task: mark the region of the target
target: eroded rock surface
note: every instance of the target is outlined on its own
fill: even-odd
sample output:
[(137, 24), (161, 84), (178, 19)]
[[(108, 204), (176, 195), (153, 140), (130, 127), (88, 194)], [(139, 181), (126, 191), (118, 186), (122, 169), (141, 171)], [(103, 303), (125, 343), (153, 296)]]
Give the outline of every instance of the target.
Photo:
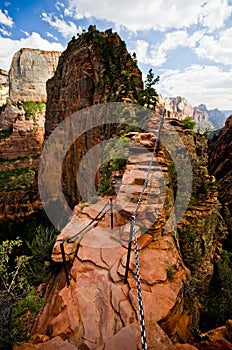
[(60, 52), (52, 51), (43, 51), (38, 49), (34, 49), (24, 48), (17, 51), (13, 57), (9, 73), (9, 83), (10, 93), (9, 93), (11, 101), (35, 101), (46, 102), (47, 97), (46, 88), (46, 81), (53, 76), (57, 66), (59, 58), (61, 54)]

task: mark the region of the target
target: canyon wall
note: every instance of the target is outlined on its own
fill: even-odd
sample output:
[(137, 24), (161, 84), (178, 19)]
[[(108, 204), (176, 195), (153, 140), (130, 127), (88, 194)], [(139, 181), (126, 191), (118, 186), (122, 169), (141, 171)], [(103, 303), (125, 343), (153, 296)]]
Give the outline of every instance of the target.
[[(62, 53), (54, 77), (47, 82), (47, 90), (48, 94), (47, 101), (45, 132), (45, 138), (47, 138), (57, 125), (75, 112), (99, 103), (114, 101), (136, 101), (138, 93), (143, 88), (142, 75), (136, 64), (128, 52), (124, 43), (116, 33), (108, 33), (100, 32), (91, 26), (88, 32), (84, 33), (76, 39), (73, 39), (68, 45), (67, 50)], [(72, 146), (66, 157), (63, 167), (63, 188), (69, 205), (73, 207), (80, 199), (80, 195), (77, 188), (76, 181), (76, 173), (80, 160), (88, 150), (105, 137), (109, 136), (112, 132), (109, 127), (103, 126), (90, 130), (80, 137)], [(82, 130), (85, 125), (85, 115), (78, 126)], [(93, 160), (93, 169), (95, 163), (100, 161), (97, 156)], [(101, 125), (101, 119), (98, 115), (99, 125)], [(62, 149), (62, 145), (55, 146)], [(85, 190), (88, 191), (88, 185)]]
[(47, 95), (46, 92), (46, 81), (53, 76), (57, 66), (59, 58), (61, 54), (60, 52), (50, 51), (44, 51), (37, 49), (30, 49), (26, 48), (18, 50), (13, 57), (9, 73), (9, 87), (10, 89), (9, 94), (11, 101), (33, 101), (46, 102)]
[(8, 73), (7, 71), (0, 69), (0, 106), (6, 104), (8, 96), (9, 96), (9, 88)]
[(0, 183), (1, 192), (0, 211), (0, 220), (10, 219), (12, 220), (32, 214), (36, 210), (41, 209), (41, 204), (39, 199), (37, 186), (33, 177), (38, 166), (38, 157), (40, 156), (44, 139), (44, 132), (46, 101), (46, 81), (54, 74), (61, 52), (52, 52), (30, 49), (22, 49), (15, 53), (11, 63), (11, 67), (9, 75), (9, 87), (7, 83), (8, 79), (8, 73), (0, 70), (1, 85), (8, 89), (10, 97), (5, 105), (2, 106), (0, 112), (0, 174), (1, 178)]

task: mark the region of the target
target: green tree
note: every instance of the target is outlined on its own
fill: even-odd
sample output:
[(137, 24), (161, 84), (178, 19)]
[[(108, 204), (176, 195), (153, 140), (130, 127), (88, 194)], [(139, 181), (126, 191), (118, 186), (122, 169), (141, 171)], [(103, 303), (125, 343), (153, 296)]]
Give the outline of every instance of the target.
[(182, 122), (185, 126), (187, 128), (191, 130), (193, 130), (196, 124), (191, 116), (189, 116), (185, 117), (182, 121)]
[(158, 84), (160, 80), (160, 76), (158, 76), (155, 78), (154, 79), (154, 74), (152, 70), (153, 69), (149, 69), (145, 82), (145, 89), (140, 92), (139, 97), (138, 103), (152, 109), (156, 105), (158, 94), (156, 90), (153, 86), (156, 84)]
[(27, 275), (27, 265), (30, 257), (18, 254), (23, 243), (18, 237), (14, 240), (6, 240), (0, 243), (0, 350), (12, 350), (12, 345), (18, 341), (26, 340), (33, 324), (36, 315), (42, 305), (42, 301), (40, 297), (35, 294), (34, 289), (28, 282), (26, 275)]
[(22, 274), (22, 270), (29, 258), (25, 256), (17, 256), (13, 259), (14, 252), (16, 248), (22, 246), (22, 241), (18, 238), (12, 241), (8, 240), (4, 241), (0, 244), (0, 306), (1, 304), (0, 313), (0, 336), (1, 340), (0, 345), (0, 349), (10, 349), (12, 341), (12, 328), (11, 330), (13, 308), (16, 306), (20, 299), (24, 297), (27, 292), (28, 288), (27, 282), (25, 278)]

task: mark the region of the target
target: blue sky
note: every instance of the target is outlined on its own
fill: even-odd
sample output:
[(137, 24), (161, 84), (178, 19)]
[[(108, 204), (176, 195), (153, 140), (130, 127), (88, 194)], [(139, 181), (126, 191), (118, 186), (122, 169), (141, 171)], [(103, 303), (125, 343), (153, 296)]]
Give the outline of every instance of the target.
[(185, 0), (148, 0), (141, 2), (141, 0), (61, 0), (57, 1), (45, 0), (36, 1), (18, 0), (2, 0), (0, 7), (0, 68), (8, 70), (14, 53), (22, 47), (27, 47), (63, 51), (73, 36), (85, 29), (91, 24), (95, 24), (99, 30), (105, 30), (111, 28), (119, 33), (122, 39), (126, 42), (128, 50), (137, 54), (138, 64), (145, 77), (151, 67), (156, 75), (160, 75), (160, 83), (156, 87), (158, 92), (165, 97), (171, 97), (180, 96), (184, 97), (194, 106), (204, 103), (209, 109), (218, 108), (222, 110), (232, 110), (232, 0), (195, 0), (190, 2)]

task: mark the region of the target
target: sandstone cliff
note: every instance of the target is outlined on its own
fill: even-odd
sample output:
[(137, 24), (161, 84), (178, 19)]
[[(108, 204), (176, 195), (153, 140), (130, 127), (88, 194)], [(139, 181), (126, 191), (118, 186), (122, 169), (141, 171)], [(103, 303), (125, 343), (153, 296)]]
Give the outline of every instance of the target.
[(186, 99), (182, 97), (178, 96), (179, 97), (171, 98), (165, 98), (165, 105), (167, 109), (168, 113), (168, 117), (178, 117), (179, 120), (183, 119), (188, 116), (193, 116), (194, 114), (194, 109)]
[(60, 53), (29, 49), (20, 49), (14, 56), (11, 65), (9, 76), (10, 86), (7, 85), (8, 76), (7, 72), (0, 71), (1, 83), (5, 88), (9, 89), (10, 98), (5, 105), (1, 106), (0, 115), (0, 190), (1, 194), (0, 207), (0, 220), (23, 218), (41, 208), (41, 204), (38, 196), (38, 190), (33, 178), (38, 167), (38, 157), (40, 156), (44, 139), (44, 132), (46, 100), (46, 82), (53, 74), (57, 66)]
[[(138, 92), (142, 89), (143, 85), (142, 80), (142, 75), (136, 64), (127, 51), (125, 44), (116, 33), (104, 33), (100, 32), (93, 27), (90, 27), (89, 31), (74, 39), (68, 45), (67, 50), (62, 53), (56, 72), (53, 78), (48, 81), (47, 86), (48, 97), (47, 102), (45, 132), (45, 138), (51, 133), (58, 124), (75, 112), (89, 106), (110, 101), (136, 100)], [(71, 206), (75, 205), (80, 199), (80, 195), (76, 186), (76, 171), (80, 160), (88, 150), (105, 137), (113, 132), (102, 126), (94, 129), (81, 136), (73, 145), (66, 157), (63, 168), (64, 168), (63, 182), (64, 192), (68, 201)], [(80, 129), (85, 125), (85, 116), (81, 122)], [(95, 158), (93, 161), (93, 169), (95, 162), (100, 160)]]
[(0, 106), (6, 104), (7, 99), (9, 95), (9, 87), (8, 76), (8, 72), (4, 70), (0, 69)]
[(228, 229), (230, 233), (229, 239), (231, 242), (232, 232), (232, 188), (231, 184), (232, 178), (232, 164), (231, 160), (232, 148), (232, 114), (227, 120), (224, 127), (219, 134), (215, 135), (210, 141), (209, 156), (210, 162), (209, 167), (210, 171), (216, 178), (219, 183), (219, 196), (220, 200), (223, 205), (223, 214), (228, 226)]
[(9, 93), (11, 101), (33, 101), (46, 102), (46, 81), (53, 76), (57, 66), (59, 58), (61, 53), (53, 51), (43, 51), (36, 49), (20, 49), (13, 57), (9, 73), (9, 81), (10, 93)]
[[(140, 261), (140, 268), (147, 335), (148, 349), (201, 349), (200, 345), (195, 347), (184, 343), (193, 341), (191, 330), (199, 326), (199, 311), (200, 293), (207, 288), (213, 273), (213, 263), (221, 248), (220, 241), (225, 237), (226, 229), (219, 212), (214, 181), (207, 172), (207, 147), (205, 138), (183, 128), (180, 122), (171, 120), (190, 154), (194, 177), (192, 198), (182, 221), (178, 226), (178, 230), (164, 230), (169, 215), (173, 207), (176, 188), (175, 173), (172, 169), (172, 162), (165, 148), (161, 147), (156, 159), (159, 163), (153, 165), (151, 183), (141, 204), (140, 218), (135, 229), (140, 237), (138, 241)], [(143, 183), (150, 158), (147, 154), (140, 150), (139, 145), (151, 150), (154, 145), (158, 122), (157, 116), (148, 122), (152, 131), (146, 134), (135, 132), (129, 135), (138, 145), (131, 148), (127, 164), (114, 205), (122, 208), (115, 216), (115, 229), (110, 229), (110, 218), (108, 214), (88, 229), (81, 239), (73, 243), (65, 243), (65, 254), (69, 270), (70, 286), (66, 286), (64, 269), (58, 274), (50, 287), (49, 300), (33, 329), (32, 343), (27, 345), (29, 349), (50, 349), (55, 344), (63, 349), (104, 349), (115, 350), (121, 347), (128, 350), (141, 349), (138, 321), (138, 309), (135, 276), (135, 262), (132, 254), (127, 285), (123, 283), (125, 273), (128, 239), (130, 230), (129, 219), (135, 208)], [(70, 237), (91, 221), (102, 206), (100, 201), (93, 207), (88, 205), (75, 207), (74, 216), (58, 237), (53, 250), (53, 260), (61, 262), (60, 242)], [(162, 184), (162, 176), (165, 176), (165, 189)], [(204, 349), (210, 349), (211, 343), (208, 347), (204, 345)], [(147, 224), (150, 228), (144, 233)]]

